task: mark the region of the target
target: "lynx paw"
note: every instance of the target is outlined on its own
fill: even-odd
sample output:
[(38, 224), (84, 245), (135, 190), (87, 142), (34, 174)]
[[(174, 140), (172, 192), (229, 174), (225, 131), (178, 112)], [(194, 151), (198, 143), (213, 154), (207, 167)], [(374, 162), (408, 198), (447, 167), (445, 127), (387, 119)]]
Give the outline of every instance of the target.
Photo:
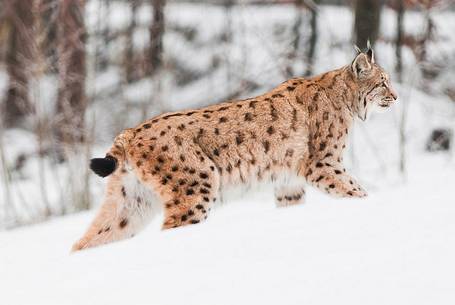
[(304, 201), (305, 192), (303, 187), (281, 187), (275, 190), (275, 202), (277, 207), (284, 207), (298, 204), (302, 204)]

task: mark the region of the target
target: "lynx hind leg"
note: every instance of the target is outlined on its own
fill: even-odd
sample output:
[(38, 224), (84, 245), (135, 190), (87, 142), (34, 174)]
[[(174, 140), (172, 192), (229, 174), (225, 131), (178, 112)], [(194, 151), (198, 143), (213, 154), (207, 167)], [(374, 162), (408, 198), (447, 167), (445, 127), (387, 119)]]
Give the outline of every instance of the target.
[(300, 204), (304, 204), (305, 194), (304, 184), (297, 184), (295, 185), (280, 185), (275, 188), (275, 202), (277, 207), (283, 207)]
[(126, 173), (115, 174), (109, 178), (107, 188), (105, 199), (97, 215), (82, 238), (73, 245), (72, 251), (80, 250), (132, 237), (140, 231), (151, 219), (157, 207), (153, 207), (153, 214), (152, 211), (152, 203), (154, 195), (147, 189), (135, 178), (133, 173)]
[(198, 223), (206, 219), (213, 204), (217, 199), (219, 191), (220, 181), (220, 177), (215, 164), (202, 152), (197, 147), (189, 146), (184, 150), (176, 150), (177, 157), (171, 154), (167, 155), (162, 154), (160, 159), (157, 164), (151, 164), (152, 168), (156, 166), (160, 169), (154, 175), (151, 173), (145, 173), (143, 180), (154, 185), (151, 186), (156, 190), (164, 204), (164, 216), (163, 229), (173, 228), (185, 225)]
[(219, 191), (219, 180), (218, 173), (212, 171), (202, 169), (193, 174), (183, 174), (176, 178), (175, 183), (172, 187), (174, 191), (171, 199), (164, 203), (164, 218), (163, 229), (167, 229), (192, 224), (196, 224), (206, 219), (214, 203), (217, 199)]

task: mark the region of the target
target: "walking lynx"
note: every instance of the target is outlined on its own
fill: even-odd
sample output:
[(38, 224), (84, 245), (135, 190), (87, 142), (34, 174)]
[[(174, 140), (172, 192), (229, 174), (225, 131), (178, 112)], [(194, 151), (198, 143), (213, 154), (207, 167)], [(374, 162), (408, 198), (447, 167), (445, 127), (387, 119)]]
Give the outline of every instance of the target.
[[(134, 128), (127, 129), (116, 138), (112, 147), (105, 158), (92, 159), (91, 168), (100, 176), (109, 176), (105, 200), (97, 216), (83, 237), (73, 247), (74, 251), (130, 237), (140, 230), (156, 212), (151, 207), (152, 202), (158, 200), (164, 211), (164, 229), (199, 223), (207, 218), (212, 206), (217, 202), (221, 190), (229, 186), (250, 183), (254, 181), (275, 181), (275, 198), (278, 206), (298, 204), (304, 201), (306, 185), (311, 185), (331, 195), (342, 197), (363, 197), (368, 194), (346, 171), (342, 163), (346, 139), (355, 117), (365, 120), (374, 107), (388, 108), (397, 98), (386, 73), (375, 61), (373, 51), (370, 47), (366, 52), (359, 52), (350, 65), (310, 78), (296, 78), (288, 80), (269, 92), (257, 97), (215, 105), (200, 109), (166, 113), (148, 120)], [(291, 177), (283, 183), (282, 176)]]

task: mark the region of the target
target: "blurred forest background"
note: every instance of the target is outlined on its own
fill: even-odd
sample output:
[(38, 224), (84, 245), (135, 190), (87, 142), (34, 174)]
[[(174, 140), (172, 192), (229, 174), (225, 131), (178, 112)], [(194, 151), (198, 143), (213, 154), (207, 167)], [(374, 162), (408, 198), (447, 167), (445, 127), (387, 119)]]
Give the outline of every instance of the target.
[(349, 64), (354, 55), (353, 43), (363, 48), (369, 38), (376, 49), (377, 61), (389, 72), (400, 96), (398, 105), (382, 116), (377, 115), (369, 122), (357, 125), (348, 152), (348, 166), (372, 189), (406, 182), (407, 168), (412, 158), (442, 150), (449, 165), (453, 159), (453, 132), (455, 125), (455, 6), (452, 0), (272, 0), (268, 1), (254, 0), (129, 0), (0, 0), (0, 229), (8, 229), (91, 208), (99, 204), (103, 191), (100, 180), (90, 173), (87, 165), (90, 158), (103, 155), (117, 133), (159, 113), (200, 106), (259, 94), (294, 76), (308, 76)]

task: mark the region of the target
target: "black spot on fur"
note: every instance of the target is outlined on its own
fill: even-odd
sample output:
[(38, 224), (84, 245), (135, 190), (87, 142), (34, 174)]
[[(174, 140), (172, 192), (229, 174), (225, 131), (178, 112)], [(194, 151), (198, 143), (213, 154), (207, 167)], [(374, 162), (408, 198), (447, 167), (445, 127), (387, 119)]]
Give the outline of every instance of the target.
[(200, 193), (205, 194), (209, 194), (210, 193), (208, 189), (202, 188), (200, 189)]
[(189, 196), (194, 194), (194, 190), (190, 188), (186, 190), (186, 195), (188, 195)]
[(252, 121), (253, 117), (253, 115), (251, 113), (247, 112), (246, 114), (245, 112), (244, 119), (246, 121)]
[(105, 177), (111, 174), (116, 170), (117, 166), (117, 160), (116, 158), (109, 155), (108, 155), (104, 158), (97, 158), (91, 159), (90, 163), (90, 167), (93, 172), (102, 177)]
[(236, 140), (236, 144), (239, 145), (243, 142), (244, 138), (243, 140), (243, 135), (239, 132), (238, 134), (237, 132)]
[(324, 180), (324, 176), (322, 175), (318, 177), (315, 181), (316, 182), (318, 182), (322, 180), (323, 178)]
[(215, 148), (213, 151), (213, 153), (215, 156), (219, 156), (219, 150)]
[(270, 142), (266, 140), (261, 144), (263, 144), (265, 153), (269, 153), (268, 152), (270, 148)]
[(181, 137), (177, 136), (175, 136), (174, 139), (175, 143), (180, 146), (182, 145), (183, 139)]
[(276, 121), (278, 118), (278, 114), (276, 109), (274, 105), (273, 104), (272, 102), (270, 105), (270, 108), (271, 106), (270, 112), (272, 119), (272, 121)]
[(208, 178), (208, 174), (204, 172), (202, 172), (198, 175), (203, 179), (207, 179)]
[(124, 220), (123, 218), (119, 224), (120, 229), (122, 229), (127, 226), (128, 222), (128, 221), (125, 217)]
[(208, 188), (211, 188), (211, 184), (210, 184), (206, 182), (204, 182), (203, 185), (204, 186)]
[(194, 207), (197, 207), (195, 208), (200, 210), (204, 208), (205, 207), (201, 204), (198, 204)]
[(221, 117), (219, 120), (219, 123), (224, 123), (228, 121), (229, 120), (225, 117)]

